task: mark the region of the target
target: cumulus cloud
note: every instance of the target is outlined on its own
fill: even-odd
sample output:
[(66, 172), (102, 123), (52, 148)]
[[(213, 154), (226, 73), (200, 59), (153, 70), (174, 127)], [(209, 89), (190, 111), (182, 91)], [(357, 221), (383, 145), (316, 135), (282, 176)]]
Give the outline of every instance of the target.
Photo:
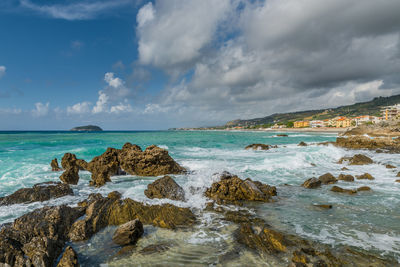
[(49, 102), (45, 103), (47, 104), (40, 103), (42, 102), (38, 102), (36, 103), (35, 104), (35, 109), (32, 110), (32, 115), (36, 117), (40, 117), (45, 116), (48, 114), (49, 110)]
[(79, 114), (77, 115), (89, 113), (91, 109), (91, 103), (87, 101), (83, 101), (85, 102), (78, 103), (72, 106), (68, 106), (67, 109), (67, 114)]
[[(178, 82), (167, 87), (156, 102), (149, 106), (148, 113), (170, 109), (177, 114), (178, 110), (184, 111), (183, 116), (196, 118), (200, 112), (204, 117), (213, 112), (212, 120), (222, 120), (265, 116), (273, 112), (281, 112), (340, 105), (369, 100), (376, 96), (400, 93), (400, 17), (400, 2), (395, 0), (376, 1), (366, 0), (361, 3), (355, 0), (278, 0), (241, 2), (233, 1), (207, 1), (207, 10), (212, 10), (212, 14), (204, 16), (201, 2), (167, 6), (159, 1), (155, 5), (147, 4), (138, 12), (139, 58), (141, 63), (169, 70), (181, 65), (186, 68)], [(192, 43), (199, 36), (205, 36)], [(234, 10), (236, 16), (229, 15)]]
[(1, 78), (5, 75), (6, 69), (6, 67), (4, 66), (0, 66), (0, 78)]
[(76, 1), (68, 4), (64, 4), (42, 5), (36, 4), (29, 0), (20, 0), (20, 5), (24, 8), (29, 9), (42, 14), (55, 18), (59, 19), (72, 20), (85, 20), (92, 19), (102, 14), (104, 14), (112, 10), (132, 3), (132, 0), (109, 0), (89, 1), (91, 0)]

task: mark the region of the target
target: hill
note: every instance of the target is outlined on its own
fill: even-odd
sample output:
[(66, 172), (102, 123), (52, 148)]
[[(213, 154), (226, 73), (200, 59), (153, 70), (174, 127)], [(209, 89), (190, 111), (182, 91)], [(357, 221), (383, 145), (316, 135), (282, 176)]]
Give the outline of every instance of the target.
[(86, 126), (80, 126), (72, 128), (70, 131), (104, 131), (98, 126), (92, 125), (88, 125)]
[(320, 120), (332, 118), (339, 116), (353, 117), (363, 115), (369, 115), (380, 116), (380, 111), (381, 107), (400, 103), (400, 94), (388, 97), (377, 97), (370, 101), (366, 102), (356, 103), (356, 104), (325, 109), (304, 111), (285, 113), (279, 113), (270, 115), (265, 117), (245, 120), (241, 120), (241, 119), (230, 121), (225, 125), (226, 127), (241, 126), (268, 125), (276, 123), (286, 123), (290, 121), (294, 121), (306, 119), (309, 120)]

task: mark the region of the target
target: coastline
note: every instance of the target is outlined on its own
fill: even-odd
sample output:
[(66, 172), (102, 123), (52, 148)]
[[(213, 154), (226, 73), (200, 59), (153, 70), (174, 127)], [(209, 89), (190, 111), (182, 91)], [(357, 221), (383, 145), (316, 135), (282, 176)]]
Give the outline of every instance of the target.
[(294, 133), (298, 132), (323, 133), (342, 133), (352, 129), (353, 128), (338, 128), (327, 127), (323, 128), (285, 128), (273, 129), (269, 128), (253, 129), (178, 129), (178, 131), (223, 131), (244, 132), (248, 132), (246, 131), (253, 132), (294, 132)]

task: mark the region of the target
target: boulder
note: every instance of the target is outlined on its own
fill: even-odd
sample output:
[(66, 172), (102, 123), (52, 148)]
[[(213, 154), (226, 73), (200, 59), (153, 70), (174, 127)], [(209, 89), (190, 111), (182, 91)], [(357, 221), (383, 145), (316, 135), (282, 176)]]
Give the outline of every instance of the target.
[(322, 184), (332, 184), (337, 182), (337, 180), (331, 173), (327, 173), (323, 175), (322, 175), (318, 178), (319, 182), (320, 180)]
[(77, 159), (75, 155), (70, 153), (65, 153), (62, 159), (61, 164), (64, 170), (64, 171), (60, 177), (60, 179), (63, 183), (76, 185), (78, 183), (79, 179), (79, 170), (85, 170), (87, 167), (87, 162), (83, 160), (79, 159)]
[(5, 205), (9, 205), (21, 203), (28, 203), (42, 201), (48, 201), (46, 200), (62, 197), (68, 195), (73, 195), (73, 192), (69, 185), (58, 182), (46, 182), (42, 183), (36, 184), (31, 188), (23, 188), (18, 190), (12, 194), (4, 197), (0, 197), (0, 206)]
[(185, 198), (185, 196), (183, 188), (176, 183), (170, 176), (165, 176), (162, 178), (158, 179), (152, 183), (148, 185), (146, 191), (145, 189), (144, 193), (147, 197), (152, 199), (155, 198), (166, 198), (174, 200), (178, 200), (183, 201)]
[(57, 263), (57, 267), (78, 267), (80, 266), (78, 260), (77, 254), (71, 246), (68, 246), (65, 250), (58, 264)]
[(357, 188), (358, 193), (360, 191), (371, 191), (371, 188), (367, 186), (364, 186)]
[(318, 179), (314, 177), (308, 179), (300, 186), (302, 186), (309, 189), (313, 189), (317, 188), (321, 186), (321, 181)]
[(400, 179), (398, 179), (396, 180), (394, 181), (400, 183)]
[(11, 224), (7, 224), (2, 227), (0, 231), (0, 262), (14, 266), (54, 266), (56, 260), (62, 251), (67, 240), (67, 234), (73, 222), (84, 214), (83, 208), (72, 208), (65, 205), (54, 207), (46, 207), (32, 211), (18, 218)]
[(54, 158), (51, 162), (50, 164), (52, 171), (59, 171), (63, 170), (59, 167), (58, 163), (57, 158)]
[(312, 206), (323, 209), (332, 209), (333, 206), (330, 204), (317, 204)]
[(363, 165), (372, 164), (373, 162), (374, 161), (370, 158), (364, 155), (360, 154), (357, 154), (352, 157), (343, 157), (337, 162), (340, 164), (345, 163), (343, 162), (348, 162), (350, 166), (351, 165)]
[[(151, 224), (159, 227), (173, 229), (179, 227), (183, 227), (191, 225), (195, 222), (195, 217), (189, 208), (181, 208), (170, 204), (156, 205), (146, 205), (128, 198), (122, 200), (117, 198), (101, 197), (93, 195), (91, 200), (87, 200), (86, 217), (75, 222), (71, 228), (69, 236), (72, 241), (81, 241), (89, 238), (100, 230), (109, 225), (120, 225), (136, 219), (138, 219), (145, 224)], [(116, 194), (112, 194), (114, 197)]]
[(118, 158), (120, 150), (113, 148), (107, 148), (107, 150), (102, 154), (92, 159), (87, 165), (87, 170), (92, 173), (92, 180), (90, 181), (90, 185), (98, 186), (102, 186), (107, 182), (111, 181), (110, 177), (117, 174), (120, 168), (120, 164)]
[(286, 134), (278, 134), (275, 136), (280, 137), (288, 137), (288, 135)]
[(398, 172), (396, 176), (396, 177), (400, 177), (400, 172)]
[(395, 169), (396, 167), (390, 164), (386, 164), (385, 167), (389, 169)]
[(257, 181), (252, 181), (249, 177), (245, 180), (240, 179), (238, 176), (227, 173), (223, 173), (219, 182), (214, 182), (211, 187), (206, 190), (205, 195), (209, 198), (215, 200), (220, 203), (236, 203), (239, 201), (257, 201), (268, 202), (272, 200), (272, 196), (277, 196), (276, 187), (267, 185)]
[(138, 239), (142, 236), (144, 232), (143, 225), (140, 221), (140, 220), (136, 219), (128, 222), (119, 226), (115, 232), (112, 238), (113, 242), (119, 245), (123, 246), (128, 245), (132, 245), (136, 243)]
[(353, 182), (354, 180), (354, 176), (350, 175), (341, 174), (338, 176), (338, 180), (346, 181), (349, 182)]
[(361, 175), (356, 175), (356, 178), (361, 180), (362, 179), (374, 180), (375, 179), (372, 175), (368, 173), (365, 173)]
[(306, 146), (308, 145), (304, 142), (302, 141), (297, 145), (300, 146)]
[(343, 193), (349, 194), (353, 195), (351, 194), (356, 194), (357, 192), (357, 190), (351, 189), (345, 189), (337, 186), (333, 186), (330, 191), (334, 192)]
[(64, 171), (59, 178), (63, 183), (68, 184), (76, 185), (79, 181), (79, 168), (76, 166), (69, 168)]
[(269, 150), (271, 148), (277, 148), (277, 146), (275, 146), (264, 144), (253, 144), (246, 146), (245, 149), (248, 150), (250, 149), (255, 150)]

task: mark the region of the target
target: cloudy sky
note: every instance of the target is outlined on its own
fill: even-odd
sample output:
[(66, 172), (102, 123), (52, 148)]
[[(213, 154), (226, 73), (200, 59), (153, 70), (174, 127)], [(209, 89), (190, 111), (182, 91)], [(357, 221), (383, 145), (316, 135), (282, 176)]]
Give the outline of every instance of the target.
[(68, 129), (76, 125), (95, 124), (109, 130), (165, 129), (173, 127), (219, 125), (229, 120), (262, 117), (273, 113), (331, 107), (369, 100), (376, 96), (387, 96), (400, 93), (400, 0), (248, 0), (65, 0), (0, 0), (0, 130), (21, 130)]

